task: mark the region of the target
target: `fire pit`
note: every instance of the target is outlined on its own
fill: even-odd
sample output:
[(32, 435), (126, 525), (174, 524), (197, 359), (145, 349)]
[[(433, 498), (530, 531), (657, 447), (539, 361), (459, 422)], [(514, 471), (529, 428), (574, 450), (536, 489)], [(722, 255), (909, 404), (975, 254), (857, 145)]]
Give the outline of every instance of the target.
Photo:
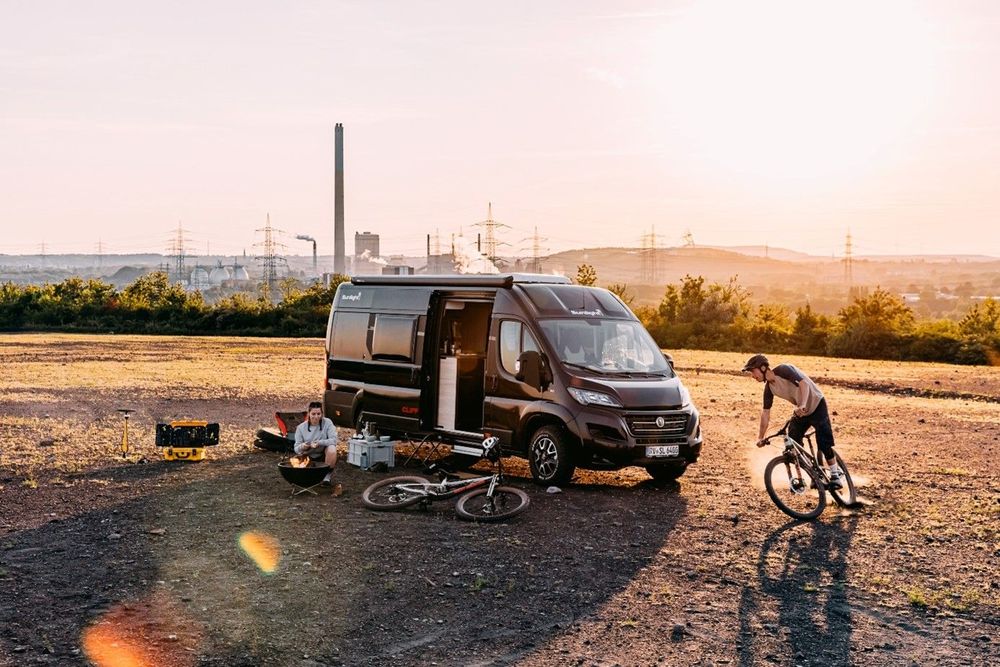
[(288, 461), (281, 461), (278, 466), (282, 477), (295, 487), (291, 495), (293, 496), (307, 492), (317, 495), (313, 488), (321, 484), (327, 473), (331, 471), (330, 466), (324, 463), (309, 462), (306, 467), (299, 467)]

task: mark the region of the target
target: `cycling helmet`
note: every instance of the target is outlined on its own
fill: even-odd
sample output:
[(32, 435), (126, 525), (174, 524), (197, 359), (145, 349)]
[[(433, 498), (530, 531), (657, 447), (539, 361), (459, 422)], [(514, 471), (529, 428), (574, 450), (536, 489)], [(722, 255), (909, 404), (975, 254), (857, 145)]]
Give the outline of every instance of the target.
[(762, 354), (755, 354), (747, 361), (742, 370), (745, 373), (757, 368), (769, 367), (769, 362), (766, 356)]

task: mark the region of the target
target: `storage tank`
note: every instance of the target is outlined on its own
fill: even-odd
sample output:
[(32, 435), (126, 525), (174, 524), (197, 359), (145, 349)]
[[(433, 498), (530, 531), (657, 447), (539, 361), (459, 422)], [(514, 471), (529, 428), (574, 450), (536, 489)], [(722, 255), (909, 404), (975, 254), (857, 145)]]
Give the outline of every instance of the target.
[(234, 280), (241, 281), (249, 281), (250, 279), (247, 269), (243, 266), (237, 265), (233, 267), (233, 272), (232, 276)]
[(231, 279), (232, 277), (230, 270), (220, 264), (220, 265), (212, 269), (209, 275), (209, 281), (214, 286), (220, 286), (224, 282)]
[(196, 267), (192, 272), (190, 276), (190, 285), (192, 289), (205, 289), (209, 284), (209, 273), (203, 267)]

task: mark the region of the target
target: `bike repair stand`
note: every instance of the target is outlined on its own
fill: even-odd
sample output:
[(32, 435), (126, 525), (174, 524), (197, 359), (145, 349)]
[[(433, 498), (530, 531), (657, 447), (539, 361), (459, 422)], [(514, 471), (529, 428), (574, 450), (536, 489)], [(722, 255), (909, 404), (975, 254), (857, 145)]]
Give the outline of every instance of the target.
[(121, 454), (123, 459), (127, 459), (129, 453), (130, 445), (128, 437), (128, 427), (130, 414), (136, 410), (130, 409), (117, 409), (118, 412), (123, 413), (124, 421), (124, 425), (120, 448)]

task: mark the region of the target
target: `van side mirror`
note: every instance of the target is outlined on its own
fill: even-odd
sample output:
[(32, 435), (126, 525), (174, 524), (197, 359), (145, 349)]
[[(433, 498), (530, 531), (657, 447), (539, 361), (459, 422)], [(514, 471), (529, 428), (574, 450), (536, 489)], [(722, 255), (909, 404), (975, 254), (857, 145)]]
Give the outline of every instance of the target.
[(671, 369), (672, 371), (674, 368), (674, 361), (672, 355), (666, 352), (663, 352), (663, 355), (666, 361)]
[(552, 382), (553, 378), (545, 356), (534, 350), (521, 352), (518, 358), (518, 371), (516, 375), (516, 379), (544, 392)]

